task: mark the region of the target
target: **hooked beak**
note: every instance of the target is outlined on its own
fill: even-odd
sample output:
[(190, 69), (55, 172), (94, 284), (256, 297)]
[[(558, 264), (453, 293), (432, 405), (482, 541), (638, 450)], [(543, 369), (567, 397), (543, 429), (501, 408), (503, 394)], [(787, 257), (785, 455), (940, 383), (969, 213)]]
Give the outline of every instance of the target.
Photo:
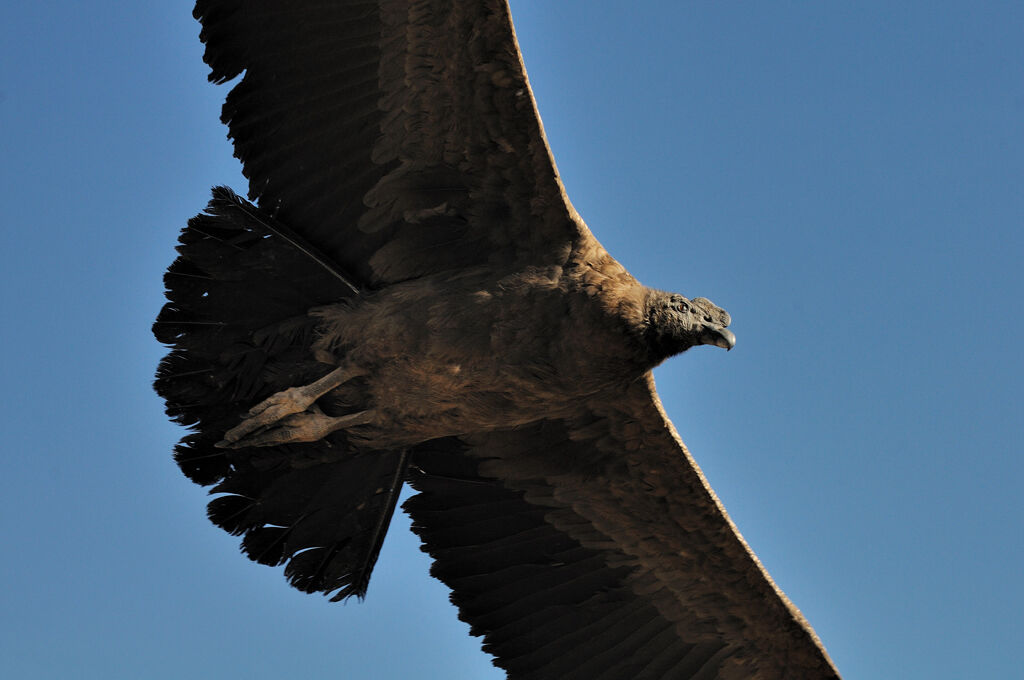
[(713, 345), (727, 350), (731, 350), (735, 346), (736, 338), (734, 334), (726, 328), (715, 325), (708, 325), (703, 328), (700, 337), (700, 344)]

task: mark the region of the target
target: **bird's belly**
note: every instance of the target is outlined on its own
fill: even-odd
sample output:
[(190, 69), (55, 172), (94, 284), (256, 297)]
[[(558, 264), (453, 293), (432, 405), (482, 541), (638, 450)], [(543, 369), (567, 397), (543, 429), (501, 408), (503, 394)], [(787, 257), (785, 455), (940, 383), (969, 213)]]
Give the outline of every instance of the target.
[(417, 362), (398, 361), (382, 367), (367, 382), (367, 405), (377, 413), (377, 423), (365, 432), (365, 437), (377, 446), (408, 445), (440, 437), (513, 428), (545, 418), (567, 417), (579, 407), (580, 390), (551, 375), (539, 382), (524, 374), (523, 367), (494, 364), (479, 366), (426, 360)]
[(337, 393), (349, 392), (341, 401), (374, 411), (377, 423), (362, 430), (371, 446), (418, 443), (433, 438), (511, 428), (543, 419), (568, 417), (582, 408), (582, 401), (612, 386), (624, 386), (647, 370), (633, 360), (617, 324), (604, 322), (594, 310), (595, 298), (572, 291), (554, 275), (523, 275), (517, 278), (460, 280), (458, 287), (442, 280), (395, 286), (358, 306), (336, 306), (317, 313), (324, 318), (320, 348), (338, 362), (348, 362), (367, 371), (356, 395), (345, 385)]

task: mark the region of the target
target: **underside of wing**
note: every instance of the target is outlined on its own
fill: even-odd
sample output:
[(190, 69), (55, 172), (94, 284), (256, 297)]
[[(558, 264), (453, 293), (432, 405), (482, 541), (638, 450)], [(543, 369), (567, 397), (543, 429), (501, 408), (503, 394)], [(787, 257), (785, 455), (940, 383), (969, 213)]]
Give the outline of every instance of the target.
[(504, 0), (401, 0), (316, 2), (309, 0), (201, 0), (195, 5), (213, 81), (223, 82), (242, 76), (228, 96), (222, 113), (249, 182), (249, 197), (371, 287), (475, 264), (504, 270), (525, 260), (538, 265), (564, 262), (569, 244), (586, 231), (565, 197), (541, 127)]
[(575, 420), (548, 421), (527, 427), (416, 452), (410, 480), (422, 493), (405, 503), (426, 550), (435, 558), (433, 573), (453, 589), (452, 601), (511, 678), (569, 678), (613, 680), (668, 678), (826, 679), (839, 677), (820, 643), (801, 615), (776, 586), (747, 547), (661, 411), (651, 382), (636, 383), (615, 403), (591, 404), (588, 414)]

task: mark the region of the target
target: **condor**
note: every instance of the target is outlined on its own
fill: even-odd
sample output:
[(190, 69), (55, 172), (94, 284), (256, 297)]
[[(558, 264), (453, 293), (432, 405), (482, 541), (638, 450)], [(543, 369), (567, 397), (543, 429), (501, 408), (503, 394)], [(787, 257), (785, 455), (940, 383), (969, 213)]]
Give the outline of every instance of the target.
[(239, 79), (222, 111), (249, 183), (249, 202), (222, 188), (180, 235), (179, 256), (165, 275), (168, 301), (155, 323), (156, 337), (171, 347), (155, 382), (172, 418), (191, 428), (175, 452), (184, 474), (218, 494), (208, 507), (211, 521), (242, 538), (243, 551), (259, 563), (284, 566), (289, 581), (302, 591), (363, 597), (403, 483), (419, 491), (404, 506), (462, 616), (510, 678), (621, 680), (676, 678), (837, 678), (837, 674), (815, 634), (750, 552), (661, 409), (649, 371), (667, 358), (701, 345), (732, 349), (729, 314), (711, 302), (641, 286), (596, 240), (568, 201), (546, 142), (504, 0), (349, 1), (199, 0), (195, 9), (213, 82)]

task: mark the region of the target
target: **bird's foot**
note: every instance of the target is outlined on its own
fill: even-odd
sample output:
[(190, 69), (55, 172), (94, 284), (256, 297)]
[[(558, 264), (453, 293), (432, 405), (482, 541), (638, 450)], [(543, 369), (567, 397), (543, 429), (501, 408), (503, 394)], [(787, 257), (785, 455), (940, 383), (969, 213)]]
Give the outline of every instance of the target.
[(237, 448), (236, 444), (245, 446), (254, 444), (240, 444), (252, 435), (260, 434), (280, 422), (295, 414), (329, 418), (320, 413), (307, 413), (319, 398), (336, 387), (353, 378), (364, 374), (364, 371), (347, 366), (342, 366), (332, 371), (315, 382), (305, 386), (289, 388), (273, 395), (251, 408), (241, 423), (226, 432), (222, 441), (216, 445), (221, 448)]
[(376, 415), (372, 409), (337, 417), (333, 417), (324, 414), (314, 405), (312, 410), (287, 416), (262, 429), (230, 441), (226, 435), (224, 440), (215, 445), (219, 448), (228, 448), (235, 449), (249, 447), (261, 447), (295, 443), (319, 441), (332, 432), (342, 429), (372, 423)]

